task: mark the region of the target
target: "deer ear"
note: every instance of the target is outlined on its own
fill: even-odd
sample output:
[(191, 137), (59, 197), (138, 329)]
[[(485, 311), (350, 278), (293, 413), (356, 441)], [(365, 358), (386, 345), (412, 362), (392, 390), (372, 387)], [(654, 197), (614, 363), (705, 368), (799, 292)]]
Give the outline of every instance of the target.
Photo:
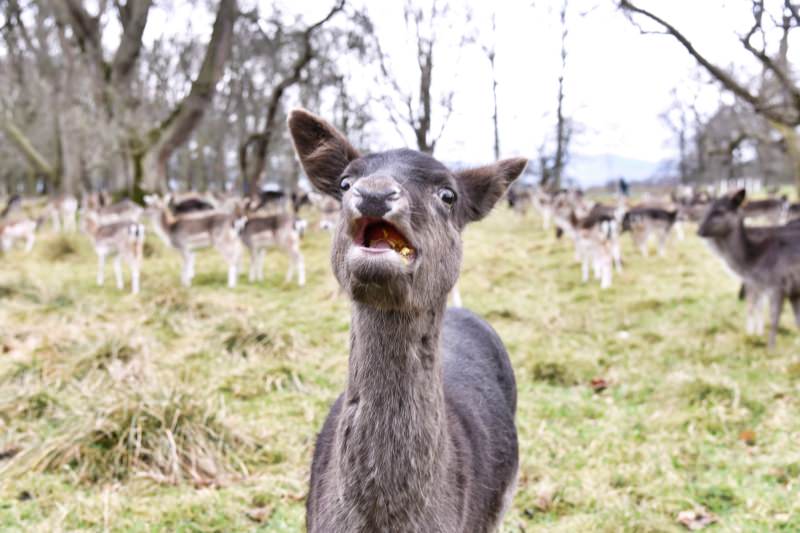
[(458, 217), (462, 226), (469, 222), (478, 220), (486, 216), (510, 185), (523, 171), (527, 164), (528, 160), (524, 158), (504, 159), (490, 165), (461, 171), (455, 174), (459, 184), (461, 198), (458, 204)]
[(740, 189), (731, 197), (731, 201), (735, 209), (736, 208), (740, 207), (744, 200), (746, 195), (746, 189)]
[(314, 186), (322, 192), (338, 199), (343, 194), (338, 184), (339, 178), (346, 167), (351, 161), (361, 156), (358, 152), (339, 131), (326, 121), (303, 109), (294, 109), (289, 114), (288, 125), (296, 153), (307, 175)]

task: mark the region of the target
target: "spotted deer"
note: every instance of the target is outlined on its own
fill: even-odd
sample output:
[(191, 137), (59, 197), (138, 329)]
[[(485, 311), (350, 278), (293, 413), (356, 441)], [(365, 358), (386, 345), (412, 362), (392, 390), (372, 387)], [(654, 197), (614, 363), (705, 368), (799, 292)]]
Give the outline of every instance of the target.
[(300, 247), (300, 229), (296, 222), (294, 215), (290, 212), (282, 212), (277, 214), (265, 215), (253, 214), (248, 216), (241, 233), (241, 239), (249, 253), (250, 259), (249, 281), (264, 281), (264, 263), (266, 250), (271, 247), (279, 248), (289, 256), (289, 266), (286, 276), (286, 283), (290, 282), (297, 271), (298, 286), (303, 286), (306, 282), (304, 260)]
[(76, 216), (78, 209), (78, 201), (74, 196), (66, 194), (61, 194), (52, 199), (48, 204), (46, 210), (50, 215), (53, 227), (57, 231), (62, 231), (73, 232), (76, 228)]
[(649, 252), (649, 242), (655, 238), (659, 257), (665, 255), (666, 244), (672, 229), (676, 222), (678, 214), (678, 210), (672, 211), (656, 207), (639, 206), (631, 209), (625, 213), (622, 223), (622, 232), (630, 231), (635, 246), (645, 258)]
[(446, 309), (446, 299), (459, 274), (462, 251), (461, 232), (466, 224), (483, 218), (525, 167), (526, 159), (507, 159), (485, 167), (453, 172), (428, 154), (402, 149), (362, 156), (331, 124), (303, 110), (293, 110), (288, 122), (295, 149), (309, 178), (319, 191), (341, 201), (340, 216), (333, 237), (331, 257), (334, 275), (352, 301), (350, 356), (346, 389), (333, 406), (316, 441), (307, 506), (307, 527), (311, 533), (404, 532), (496, 532), (513, 495), (518, 467), (518, 447), (515, 423), (516, 393), (514, 373), (502, 341), (487, 323), (465, 309)]
[(194, 213), (189, 216), (178, 217), (172, 214), (165, 199), (149, 195), (145, 200), (148, 206), (147, 213), (153, 223), (154, 231), (166, 245), (176, 250), (181, 256), (183, 264), (181, 275), (181, 281), (184, 286), (189, 287), (195, 274), (195, 254), (197, 249), (213, 246), (220, 254), (228, 266), (227, 284), (231, 289), (236, 286), (238, 274), (238, 266), (241, 254), (241, 243), (239, 235), (247, 219), (234, 215), (215, 211)]
[(21, 218), (12, 220), (0, 220), (0, 249), (4, 252), (9, 251), (17, 240), (25, 240), (24, 251), (27, 255), (32, 249), (36, 239), (36, 232), (42, 222), (42, 217), (36, 220), (28, 218)]
[(83, 229), (89, 238), (98, 257), (97, 285), (103, 286), (104, 282), (105, 261), (107, 257), (114, 257), (113, 265), (117, 288), (123, 291), (124, 287), (124, 281), (122, 269), (122, 262), (126, 263), (130, 271), (131, 277), (131, 294), (138, 294), (140, 290), (140, 276), (145, 236), (145, 228), (141, 223), (130, 221), (118, 221), (102, 224), (98, 215), (95, 211), (88, 211), (84, 214)]

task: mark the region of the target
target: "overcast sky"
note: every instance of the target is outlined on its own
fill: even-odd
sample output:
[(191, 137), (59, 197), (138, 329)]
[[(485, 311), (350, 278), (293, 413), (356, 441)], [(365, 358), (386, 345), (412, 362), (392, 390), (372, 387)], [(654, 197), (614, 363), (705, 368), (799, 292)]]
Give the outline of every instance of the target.
[[(436, 151), (437, 158), (453, 161), (485, 161), (492, 158), (491, 85), (489, 62), (477, 46), (456, 46), (465, 31), (475, 32), (478, 43), (490, 41), (489, 20), (493, 10), (497, 17), (497, 68), (502, 155), (535, 156), (538, 148), (554, 128), (557, 82), (560, 65), (560, 30), (558, 16), (561, 0), (496, 0), (492, 2), (451, 0), (453, 15), (436, 28), (443, 40), (435, 58), (434, 85), (439, 88), (456, 86), (455, 109)], [(580, 127), (573, 150), (585, 155), (610, 154), (656, 162), (676, 155), (671, 134), (659, 115), (669, 107), (676, 93), (684, 100), (699, 95), (700, 106), (711, 111), (719, 98), (719, 89), (700, 73), (693, 59), (670, 36), (644, 35), (617, 10), (615, 0), (569, 0), (565, 110)], [(682, 30), (707, 56), (723, 65), (735, 64), (746, 71), (756, 71), (736, 39), (747, 31), (751, 18), (748, 0), (639, 0), (639, 5), (652, 9)], [(391, 60), (391, 67), (401, 84), (413, 88), (416, 82), (414, 49), (403, 21), (401, 0), (383, 1), (349, 0), (355, 4), (367, 6)], [(333, 0), (278, 0), (288, 14), (294, 13), (309, 21), (317, 19), (329, 10)], [(413, 143), (409, 131), (404, 138), (378, 113), (378, 144), (387, 147)], [(373, 72), (366, 66), (351, 64), (354, 90), (375, 91)], [(194, 31), (203, 34), (210, 31), (211, 13), (206, 20), (195, 18)], [(152, 20), (147, 32), (157, 32), (177, 25), (173, 22)], [(464, 24), (463, 10), (472, 11), (472, 23)]]

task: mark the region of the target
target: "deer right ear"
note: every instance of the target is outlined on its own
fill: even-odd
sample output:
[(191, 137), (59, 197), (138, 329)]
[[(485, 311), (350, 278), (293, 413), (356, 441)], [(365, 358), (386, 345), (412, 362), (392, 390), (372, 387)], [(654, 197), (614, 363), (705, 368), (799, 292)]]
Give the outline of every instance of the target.
[(740, 189), (731, 197), (731, 201), (734, 208), (739, 208), (743, 202), (745, 198), (746, 194), (746, 189)]
[(342, 192), (339, 186), (339, 180), (343, 171), (351, 161), (360, 157), (358, 152), (339, 131), (326, 121), (314, 115), (303, 109), (294, 109), (289, 114), (288, 125), (296, 153), (307, 175), (314, 186), (322, 192), (336, 198), (341, 198)]

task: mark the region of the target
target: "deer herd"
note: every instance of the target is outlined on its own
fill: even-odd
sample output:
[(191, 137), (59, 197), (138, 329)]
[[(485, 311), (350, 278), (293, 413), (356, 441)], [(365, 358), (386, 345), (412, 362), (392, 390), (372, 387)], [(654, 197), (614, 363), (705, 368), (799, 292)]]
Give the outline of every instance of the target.
[(526, 159), (508, 159), (480, 167), (455, 172), (427, 154), (403, 149), (363, 155), (329, 123), (305, 110), (293, 110), (287, 122), (297, 156), (316, 191), (303, 198), (271, 191), (249, 198), (197, 194), (145, 196), (143, 206), (128, 200), (112, 203), (103, 194), (87, 194), (80, 203), (70, 195), (50, 199), (37, 217), (25, 216), (21, 198), (12, 195), (0, 217), (0, 240), (4, 253), (20, 240), (28, 252), (34, 245), (37, 228), (49, 218), (56, 229), (69, 232), (80, 226), (98, 256), (97, 283), (103, 285), (105, 260), (112, 256), (117, 286), (124, 288), (122, 264), (130, 269), (132, 293), (139, 293), (147, 219), (154, 233), (181, 257), (181, 284), (191, 286), (198, 249), (214, 248), (227, 266), (227, 285), (235, 288), (246, 248), (249, 258), (249, 281), (264, 281), (265, 250), (276, 247), (290, 258), (286, 281), (304, 285), (306, 277), (301, 241), (306, 225), (297, 212), (305, 200), (318, 207), (320, 226), (332, 231), (331, 262), (335, 278), (352, 302), (349, 363), (344, 391), (332, 407), (315, 442), (307, 507), (307, 527), (310, 532), (488, 532), (497, 530), (515, 490), (518, 467), (515, 376), (503, 342), (488, 323), (466, 310), (446, 305), (459, 277), (462, 253), (461, 233), (466, 225), (484, 218), (502, 196), (521, 217), (531, 209), (538, 211), (544, 228), (570, 240), (584, 283), (594, 277), (605, 290), (624, 266), (620, 239), (629, 232), (635, 249), (646, 257), (654, 244), (659, 256), (666, 256), (670, 236), (683, 240), (683, 223), (698, 223), (698, 234), (739, 280), (747, 302), (747, 332), (762, 334), (764, 307), (770, 308), (769, 347), (773, 346), (784, 300), (788, 298), (800, 327), (800, 205), (790, 204), (786, 197), (747, 201), (744, 190), (715, 197), (705, 191), (680, 189), (667, 198), (645, 197), (635, 206), (623, 195), (608, 203), (595, 202), (577, 190), (550, 190), (514, 182), (526, 167)]

